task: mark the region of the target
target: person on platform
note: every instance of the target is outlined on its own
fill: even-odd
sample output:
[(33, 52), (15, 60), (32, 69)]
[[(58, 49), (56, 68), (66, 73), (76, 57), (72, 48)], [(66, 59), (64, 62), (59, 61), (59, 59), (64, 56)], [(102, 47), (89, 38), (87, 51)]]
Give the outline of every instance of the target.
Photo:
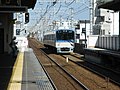
[(10, 43), (9, 46), (11, 47), (12, 51), (12, 56), (15, 57), (17, 56), (18, 50), (17, 46), (15, 45), (19, 42), (15, 42), (16, 38), (17, 37), (13, 37), (13, 38)]

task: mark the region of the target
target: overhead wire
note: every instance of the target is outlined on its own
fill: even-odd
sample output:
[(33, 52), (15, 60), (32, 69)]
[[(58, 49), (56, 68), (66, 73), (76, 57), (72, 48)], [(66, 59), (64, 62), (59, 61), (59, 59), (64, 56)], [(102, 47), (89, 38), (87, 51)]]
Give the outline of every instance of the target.
[[(78, 14), (84, 10), (84, 12), (86, 8), (87, 10), (87, 7), (85, 7), (82, 9), (78, 10), (78, 8), (80, 8), (85, 4), (83, 4), (76, 9), (79, 11), (77, 11), (71, 14), (73, 14), (73, 15)], [(69, 5), (73, 3), (75, 1), (73, 0)], [(68, 18), (72, 15), (68, 15), (69, 16), (65, 16)], [(64, 11), (66, 12), (68, 8)], [(57, 11), (58, 14), (59, 11), (61, 10)], [(61, 4), (61, 6), (62, 6), (62, 5)], [(62, 15), (61, 14), (61, 16), (62, 16)]]
[(60, 5), (56, 13), (55, 11), (55, 14), (58, 14), (59, 10), (60, 12), (61, 6), (62, 5)]
[[(48, 10), (53, 6), (55, 6), (55, 4), (56, 4), (58, 0), (55, 0), (51, 6), (48, 5), (47, 4), (46, 10), (39, 20), (39, 21), (47, 14)], [(60, 11), (61, 5), (60, 5), (56, 13), (54, 14), (56, 14)], [(68, 6), (72, 4), (75, 0), (74, 0), (70, 3), (69, 4)], [(47, 7), (49, 6), (49, 8)], [(40, 3), (40, 2), (39, 1), (39, 3)]]
[[(34, 25), (34, 27), (37, 26), (38, 23), (40, 23), (41, 20), (42, 20), (42, 18), (44, 17), (50, 9), (51, 7), (55, 6), (55, 5), (57, 3), (58, 0), (55, 0), (52, 5), (51, 5), (50, 6), (48, 4), (46, 8), (46, 10), (43, 15), (39, 18), (39, 20), (36, 22), (36, 24)], [(49, 7), (48, 7), (49, 6)], [(60, 6), (61, 7), (61, 6)], [(59, 8), (60, 9), (60, 8)]]
[(67, 5), (66, 0), (65, 3), (68, 7), (69, 6), (75, 2), (75, 0), (74, 0)]
[[(76, 0), (72, 0), (70, 3), (68, 3), (66, 1), (63, 3), (60, 2), (59, 8), (57, 10), (52, 17), (51, 13), (49, 13), (50, 12), (50, 10), (52, 7), (55, 7), (57, 3), (58, 4), (58, 2), (59, 0), (56, 0), (50, 5), (50, 3), (49, 4), (47, 4), (45, 12), (41, 16), (38, 21), (36, 22), (35, 27), (37, 24), (40, 23), (41, 20), (42, 20), (42, 18), (44, 18), (45, 15), (49, 14), (49, 20), (50, 20), (50, 18), (53, 18), (55, 14), (57, 16), (58, 13), (62, 11), (63, 12), (62, 10), (63, 7), (65, 7), (66, 9), (64, 10), (64, 12), (67, 12), (67, 10), (69, 10), (69, 8), (68, 7), (70, 7)], [(83, 4), (78, 7), (75, 10), (77, 10), (77, 11), (74, 12), (74, 13), (71, 14), (76, 15), (79, 14), (80, 12), (84, 12), (85, 10), (87, 10), (87, 7), (84, 7), (83, 9), (78, 10), (79, 8), (83, 7), (83, 5), (85, 5), (86, 2), (88, 2), (87, 1), (82, 4)], [(69, 18), (71, 15), (68, 15), (66, 14), (67, 16), (66, 16), (66, 19), (67, 17)], [(64, 14), (62, 17), (64, 17), (66, 15)], [(64, 6), (63, 4), (65, 4)], [(84, 10), (84, 11), (83, 10)], [(61, 15), (62, 15), (62, 14)]]
[[(83, 7), (87, 3), (87, 1), (82, 3), (82, 5), (73, 10), (78, 10), (78, 11), (76, 11), (74, 13), (72, 13), (72, 15), (76, 15), (79, 14), (80, 12), (82, 12), (82, 11), (85, 12), (85, 10), (88, 10), (89, 9), (88, 6), (86, 5), (86, 7), (83, 8), (83, 9), (78, 10), (79, 8)], [(69, 18), (71, 16), (70, 14), (68, 16), (65, 16), (65, 17), (63, 16), (64, 18), (66, 17), (66, 18)], [(84, 10), (84, 11), (83, 10)]]
[(35, 27), (41, 20), (47, 13), (48, 11), (53, 5), (49, 6), (48, 4), (45, 11), (43, 14), (42, 16), (41, 14), (41, 16), (34, 26)]

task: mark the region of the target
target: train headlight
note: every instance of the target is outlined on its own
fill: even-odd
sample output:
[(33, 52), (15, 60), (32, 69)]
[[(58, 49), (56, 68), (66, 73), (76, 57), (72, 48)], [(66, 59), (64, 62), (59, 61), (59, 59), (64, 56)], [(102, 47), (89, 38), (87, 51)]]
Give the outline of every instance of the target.
[(57, 44), (57, 46), (60, 46), (60, 44)]

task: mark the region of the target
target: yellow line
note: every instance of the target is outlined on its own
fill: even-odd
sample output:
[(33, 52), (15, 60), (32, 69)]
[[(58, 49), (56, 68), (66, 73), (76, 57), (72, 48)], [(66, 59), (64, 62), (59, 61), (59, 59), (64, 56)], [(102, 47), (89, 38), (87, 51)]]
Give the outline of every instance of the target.
[(7, 90), (21, 90), (21, 86), (22, 76), (23, 65), (23, 61), (24, 57), (23, 59), (24, 53), (25, 52), (19, 52), (15, 63), (14, 66), (12, 73), (11, 79), (8, 86)]

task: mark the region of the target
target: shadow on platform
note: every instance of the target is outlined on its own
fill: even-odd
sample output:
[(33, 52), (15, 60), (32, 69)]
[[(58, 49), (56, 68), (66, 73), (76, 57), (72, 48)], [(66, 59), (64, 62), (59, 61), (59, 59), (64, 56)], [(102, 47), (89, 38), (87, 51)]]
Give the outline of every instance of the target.
[(0, 90), (7, 90), (7, 87), (12, 74), (12, 71), (16, 58), (13, 58), (13, 57), (6, 53), (2, 54), (0, 54)]

